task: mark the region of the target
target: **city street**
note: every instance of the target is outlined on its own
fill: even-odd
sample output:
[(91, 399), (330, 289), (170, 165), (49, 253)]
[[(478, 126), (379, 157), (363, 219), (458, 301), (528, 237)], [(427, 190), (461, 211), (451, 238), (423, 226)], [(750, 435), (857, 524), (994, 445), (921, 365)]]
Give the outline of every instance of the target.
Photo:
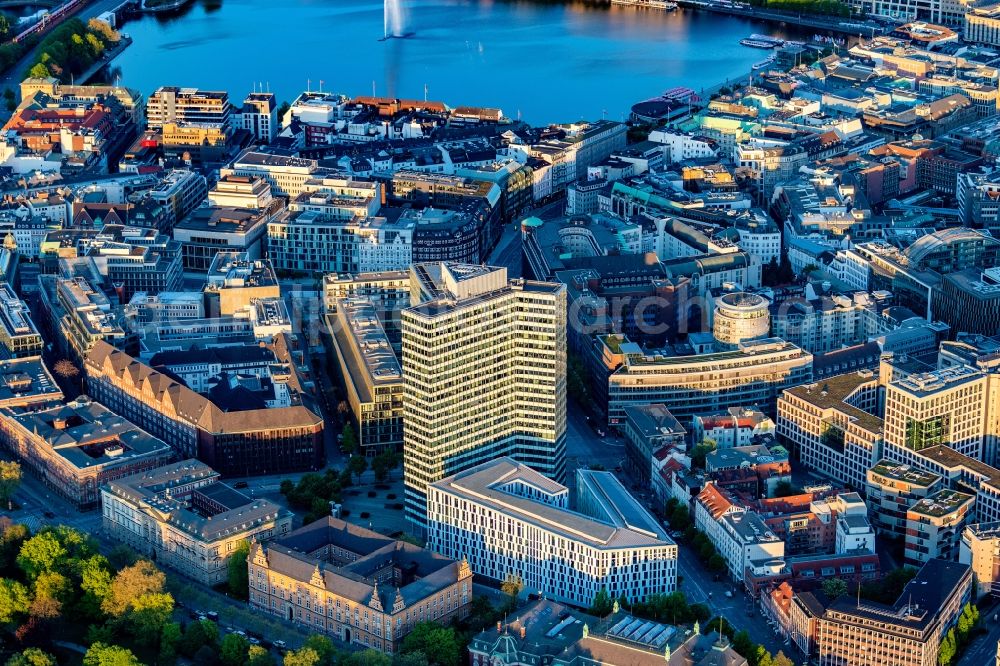
[[(787, 656), (794, 658), (794, 647), (784, 643), (769, 626), (766, 619), (761, 615), (757, 604), (749, 606), (749, 600), (741, 586), (735, 585), (726, 574), (722, 574), (719, 581), (714, 581), (714, 575), (705, 568), (688, 546), (679, 544), (678, 568), (679, 576), (682, 580), (679, 587), (690, 603), (705, 603), (711, 608), (714, 616), (721, 616), (738, 631), (746, 630), (753, 642), (760, 644), (773, 654), (782, 649)], [(726, 590), (733, 592), (733, 598), (726, 597)], [(748, 606), (753, 614), (748, 615)]]
[(538, 217), (543, 220), (551, 220), (560, 217), (563, 213), (565, 203), (564, 199), (559, 199), (518, 217), (516, 221), (505, 226), (502, 234), (487, 263), (494, 266), (503, 266), (507, 268), (509, 278), (523, 277), (522, 270), (521, 235), (520, 221), (528, 217)]
[[(723, 574), (718, 582), (714, 580), (715, 575), (707, 570), (687, 545), (679, 544), (678, 574), (681, 581), (679, 588), (691, 603), (705, 603), (712, 609), (713, 615), (722, 615), (737, 631), (746, 630), (754, 642), (763, 645), (773, 655), (782, 650), (790, 657), (795, 649), (776, 635), (760, 612), (759, 604), (751, 605), (741, 586), (735, 585)], [(600, 465), (610, 470), (620, 467), (625, 455), (624, 440), (610, 434), (602, 438), (597, 435), (574, 403), (569, 402), (567, 418), (567, 486), (574, 488), (576, 469), (581, 466)], [(645, 489), (637, 488), (625, 474), (618, 473), (620, 480), (642, 500)], [(726, 590), (733, 592), (732, 598), (726, 596)], [(748, 615), (748, 606), (752, 614)]]
[(976, 638), (969, 644), (961, 659), (956, 662), (956, 666), (993, 666), (996, 662), (998, 651), (998, 642), (1000, 642), (1000, 621), (994, 619), (998, 609), (997, 604), (985, 605), (980, 610), (982, 623), (987, 633)]

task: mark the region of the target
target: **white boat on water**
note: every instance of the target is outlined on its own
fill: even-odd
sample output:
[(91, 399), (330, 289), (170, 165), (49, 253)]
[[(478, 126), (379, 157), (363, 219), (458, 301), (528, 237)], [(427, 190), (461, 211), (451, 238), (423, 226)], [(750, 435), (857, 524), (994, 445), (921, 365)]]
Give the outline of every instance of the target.
[(753, 34), (748, 38), (755, 40), (763, 41), (767, 41), (778, 45), (782, 44), (784, 40), (769, 35), (757, 34)]
[(758, 40), (750, 38), (744, 38), (746, 39), (741, 39), (739, 43), (744, 46), (762, 49), (771, 49), (777, 47), (773, 42)]
[(767, 67), (774, 63), (775, 59), (774, 57), (771, 57), (759, 62), (752, 65), (752, 70), (756, 71)]
[(671, 11), (678, 8), (677, 3), (669, 0), (611, 0), (612, 4), (641, 8), (656, 9), (667, 11)]

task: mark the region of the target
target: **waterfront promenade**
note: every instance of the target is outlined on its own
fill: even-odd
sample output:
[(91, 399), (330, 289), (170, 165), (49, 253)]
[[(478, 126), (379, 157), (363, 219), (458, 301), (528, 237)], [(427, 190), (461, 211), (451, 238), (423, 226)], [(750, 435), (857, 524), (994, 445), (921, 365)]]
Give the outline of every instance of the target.
[[(26, 77), (28, 70), (37, 56), (37, 45), (25, 53), (22, 58), (4, 73), (0, 79), (0, 92), (8, 88), (17, 92), (21, 81)], [(65, 18), (77, 17), (86, 22), (121, 5), (124, 0), (94, 0), (94, 2), (88, 3), (77, 12)], [(5, 118), (8, 115), (5, 110), (1, 112)]]
[(743, 8), (718, 4), (701, 0), (676, 0), (678, 5), (686, 9), (709, 12), (765, 21), (781, 25), (815, 29), (820, 31), (865, 37), (871, 37), (884, 31), (884, 27), (875, 21), (823, 15), (798, 14), (752, 7)]

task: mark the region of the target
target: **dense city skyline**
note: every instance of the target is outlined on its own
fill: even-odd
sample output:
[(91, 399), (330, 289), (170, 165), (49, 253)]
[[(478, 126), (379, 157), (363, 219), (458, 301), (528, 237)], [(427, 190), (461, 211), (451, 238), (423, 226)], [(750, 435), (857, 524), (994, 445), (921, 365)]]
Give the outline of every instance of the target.
[[(113, 665), (456, 666), (654, 666), (1000, 666), (1000, 143), (1000, 9), (985, 2), (824, 0), (599, 0), (583, 3), (424, 3), (390, 0), (276, 7), (234, 2), (57, 0), (18, 22), (16, 4), (0, 8), (4, 132), (0, 136), (0, 588), (0, 663)], [(322, 69), (302, 55), (322, 36), (331, 81), (300, 72)], [(539, 47), (539, 29), (552, 33), (549, 53)], [(250, 85), (205, 85), (246, 75)]]

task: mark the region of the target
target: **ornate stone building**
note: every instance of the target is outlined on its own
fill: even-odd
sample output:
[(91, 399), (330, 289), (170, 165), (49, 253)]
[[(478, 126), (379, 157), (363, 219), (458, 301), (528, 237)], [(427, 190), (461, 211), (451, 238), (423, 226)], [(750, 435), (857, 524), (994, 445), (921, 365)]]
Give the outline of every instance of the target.
[(465, 618), (472, 596), (472, 572), (465, 560), (455, 561), (409, 543), (393, 539), (332, 517), (326, 517), (270, 542), (253, 544), (248, 558), (250, 605), (253, 609), (281, 617), (309, 631), (328, 635), (389, 654), (397, 652), (403, 639), (418, 622), (432, 621), (445, 624), (454, 618)]

